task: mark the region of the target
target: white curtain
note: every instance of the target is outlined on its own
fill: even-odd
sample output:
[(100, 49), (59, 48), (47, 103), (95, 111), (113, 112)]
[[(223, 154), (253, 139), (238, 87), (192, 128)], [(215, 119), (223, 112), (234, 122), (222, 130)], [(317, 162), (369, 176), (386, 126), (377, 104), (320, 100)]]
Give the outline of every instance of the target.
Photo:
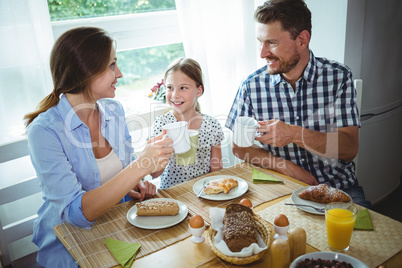
[[(263, 0), (176, 0), (176, 5), (185, 53), (187, 57), (191, 57), (199, 62), (203, 70), (205, 89), (204, 95), (200, 97), (201, 111), (218, 119), (223, 127), (240, 83), (245, 77), (256, 69), (259, 64), (259, 57), (254, 18), (255, 7)], [(221, 142), (223, 167), (236, 164), (241, 161), (233, 156), (231, 146), (231, 140), (232, 132), (226, 128), (222, 128), (226, 138)]]
[(3, 1), (0, 1), (0, 34), (1, 38), (0, 47), (0, 134), (0, 143), (8, 142), (23, 134), (25, 130), (23, 126), (23, 116), (27, 113), (33, 111), (40, 100), (52, 90), (52, 85), (49, 67), (49, 56), (53, 42), (53, 36), (50, 22), (50, 18), (46, 0), (23, 0)]
[(176, 4), (186, 57), (191, 57), (199, 62), (203, 70), (205, 87), (204, 95), (199, 99), (202, 112), (206, 113), (220, 119), (221, 122), (225, 120), (229, 111), (241, 80), (256, 69), (258, 57), (255, 30), (255, 24), (253, 16), (255, 8), (254, 1), (246, 0), (176, 0)]

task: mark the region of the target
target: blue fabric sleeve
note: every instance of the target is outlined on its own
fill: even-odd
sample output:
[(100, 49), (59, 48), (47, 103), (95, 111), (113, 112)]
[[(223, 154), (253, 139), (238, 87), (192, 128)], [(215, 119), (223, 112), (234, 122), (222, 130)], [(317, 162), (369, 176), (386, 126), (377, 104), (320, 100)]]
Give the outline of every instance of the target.
[(129, 197), (128, 193), (126, 196), (124, 196), (122, 201), (123, 203), (126, 202), (133, 200)]
[(66, 221), (70, 224), (78, 227), (89, 228), (93, 223), (86, 220), (81, 207), (81, 202), (82, 196), (85, 192), (82, 188), (82, 184), (78, 181), (71, 164), (68, 160), (65, 151), (66, 147), (62, 147), (62, 144), (53, 130), (42, 125), (33, 123), (29, 126), (28, 139), (31, 159), (41, 185), (43, 196), (52, 204), (54, 211), (61, 219)]
[(81, 228), (90, 229), (91, 227), (95, 221), (88, 221), (84, 215), (82, 209), (82, 198), (83, 194), (80, 194), (77, 198), (72, 201), (69, 206), (68, 213), (67, 218), (66, 216), (66, 221), (70, 224)]

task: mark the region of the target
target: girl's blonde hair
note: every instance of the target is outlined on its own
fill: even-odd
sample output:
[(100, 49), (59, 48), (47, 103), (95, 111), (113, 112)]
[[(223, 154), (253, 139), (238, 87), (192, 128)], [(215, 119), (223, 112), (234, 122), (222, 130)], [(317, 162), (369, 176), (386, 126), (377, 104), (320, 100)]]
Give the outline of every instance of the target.
[[(203, 75), (201, 67), (198, 62), (190, 58), (186, 58), (182, 57), (183, 58), (179, 58), (172, 63), (170, 64), (165, 73), (164, 80), (165, 82), (167, 77), (170, 73), (171, 73), (175, 71), (180, 71), (184, 73), (185, 74), (196, 83), (196, 87), (202, 86), (202, 95), (204, 92), (204, 90)], [(200, 105), (197, 99), (195, 106), (195, 110), (200, 113)]]
[(56, 41), (52, 49), (50, 59), (50, 66), (54, 87), (53, 91), (40, 102), (37, 108), (34, 112), (26, 114), (24, 117), (26, 128), (41, 113), (58, 104), (61, 94), (64, 93), (76, 94), (83, 93), (88, 100), (92, 100), (93, 96), (91, 94), (89, 85), (95, 78), (106, 70), (110, 62), (110, 56), (114, 45), (114, 41), (104, 29), (93, 27), (79, 27), (67, 31), (60, 36)]

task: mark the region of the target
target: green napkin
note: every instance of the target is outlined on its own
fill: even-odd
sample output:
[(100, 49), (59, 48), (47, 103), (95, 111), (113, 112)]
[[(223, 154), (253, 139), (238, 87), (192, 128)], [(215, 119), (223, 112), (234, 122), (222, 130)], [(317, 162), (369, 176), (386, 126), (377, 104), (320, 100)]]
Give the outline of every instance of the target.
[(139, 249), (141, 246), (141, 244), (135, 243), (129, 243), (113, 239), (107, 238), (106, 237), (105, 243), (112, 253), (116, 259), (122, 266), (126, 268), (131, 266)]
[(370, 216), (368, 209), (365, 209), (357, 213), (355, 222), (354, 229), (361, 230), (374, 230), (374, 228), (373, 228)]
[(255, 183), (282, 183), (284, 182), (280, 180), (275, 178), (272, 176), (264, 173), (258, 170), (253, 168), (252, 171), (252, 182)]

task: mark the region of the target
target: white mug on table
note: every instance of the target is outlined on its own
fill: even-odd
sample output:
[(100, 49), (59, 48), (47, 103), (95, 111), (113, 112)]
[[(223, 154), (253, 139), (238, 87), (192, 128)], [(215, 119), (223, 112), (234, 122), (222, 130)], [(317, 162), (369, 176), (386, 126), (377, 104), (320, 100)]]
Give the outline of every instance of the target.
[(241, 116), (236, 118), (234, 128), (234, 133), (233, 140), (236, 145), (240, 147), (249, 147), (253, 145), (255, 140), (255, 137), (260, 135), (261, 134), (257, 134), (257, 130), (260, 126), (257, 121), (253, 118), (244, 116)]
[(175, 151), (175, 154), (179, 154), (184, 153), (190, 150), (191, 148), (189, 136), (189, 132), (187, 127), (188, 123), (184, 121), (180, 121), (178, 122), (170, 123), (165, 125), (163, 128), (166, 129), (166, 135), (173, 140), (173, 147)]

